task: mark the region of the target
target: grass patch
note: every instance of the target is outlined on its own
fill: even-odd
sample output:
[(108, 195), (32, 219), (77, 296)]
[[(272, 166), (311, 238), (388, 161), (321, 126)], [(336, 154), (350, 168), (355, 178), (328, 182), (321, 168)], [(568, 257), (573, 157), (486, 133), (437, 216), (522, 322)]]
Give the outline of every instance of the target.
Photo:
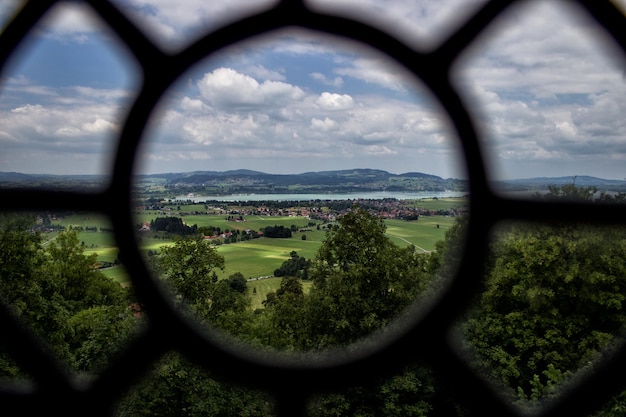
[[(263, 308), (262, 302), (266, 299), (267, 293), (274, 292), (279, 289), (282, 278), (278, 278), (274, 277), (248, 281), (247, 284), (247, 292), (250, 297), (252, 310)], [(304, 293), (308, 293), (313, 284), (312, 281), (301, 281)]]
[(240, 272), (247, 278), (256, 278), (256, 277), (273, 275), (274, 270), (280, 267), (285, 260), (289, 259), (291, 251), (296, 251), (299, 255), (309, 259), (314, 257), (317, 250), (321, 244), (321, 241), (304, 241), (297, 237), (278, 239), (262, 238), (244, 242), (219, 246), (218, 251), (225, 259), (225, 271), (217, 271), (219, 278), (225, 278), (236, 272)]
[(428, 210), (445, 210), (452, 209), (467, 208), (469, 202), (467, 198), (460, 197), (456, 198), (451, 197), (449, 198), (432, 198), (415, 200), (411, 200), (409, 206), (412, 207), (422, 208)]
[(117, 247), (113, 246), (106, 247), (101, 247), (91, 248), (87, 247), (83, 253), (88, 256), (95, 253), (97, 256), (98, 261), (109, 262), (113, 263), (116, 259), (118, 255), (119, 251)]
[[(316, 226), (308, 226), (309, 219), (302, 217), (288, 217), (244, 216), (245, 221), (237, 222), (227, 219), (227, 215), (203, 214), (182, 216), (186, 223), (191, 225), (219, 227), (223, 230), (259, 230), (268, 226), (280, 225), (290, 228), (293, 224), (299, 229), (311, 229), (306, 232), (294, 232), (291, 238), (280, 239), (264, 238), (218, 246), (217, 250), (225, 259), (225, 271), (215, 271), (220, 278), (226, 278), (236, 272), (241, 272), (247, 279), (273, 275), (274, 270), (281, 266), (283, 262), (289, 258), (292, 251), (296, 251), (300, 256), (310, 259), (314, 258), (326, 235), (325, 229), (318, 230)], [(388, 236), (394, 244), (403, 247), (414, 244), (419, 250), (429, 251), (434, 250), (436, 242), (444, 239), (445, 233), (454, 222), (454, 217), (437, 216), (422, 216), (416, 221), (408, 221), (392, 219), (385, 221)], [(110, 228), (110, 223), (105, 216), (90, 214), (73, 214), (54, 222), (69, 227), (98, 227), (96, 232), (78, 232), (78, 241), (84, 244), (86, 254), (96, 253), (99, 261), (114, 262), (118, 253), (113, 233), (99, 230)], [(140, 250), (147, 256), (150, 251), (156, 253), (160, 252), (162, 246), (168, 246), (173, 244), (169, 237), (161, 232), (145, 232), (138, 236)], [(432, 210), (467, 206), (467, 199), (428, 199), (414, 201), (416, 206)], [(136, 214), (137, 224), (148, 222), (161, 214), (151, 211)], [(106, 273), (123, 282), (128, 279), (122, 268), (118, 271), (111, 267)], [(204, 210), (203, 205), (182, 207), (184, 211)], [(44, 236), (44, 241), (52, 241), (56, 235), (51, 233)]]
[(431, 251), (435, 249), (435, 244), (445, 238), (445, 232), (451, 227), (455, 220), (453, 217), (441, 216), (420, 216), (419, 220), (415, 221), (408, 221), (392, 219), (384, 221), (387, 226), (387, 236), (397, 245), (403, 247), (413, 244), (420, 250)]
[(122, 266), (116, 266), (100, 270), (102, 274), (111, 279), (122, 284), (130, 284), (131, 282), (130, 278), (126, 269)]
[[(186, 224), (191, 226), (195, 224), (199, 227), (208, 226), (219, 227), (222, 231), (229, 230), (252, 230), (259, 231), (263, 228), (270, 226), (284, 226), (289, 228), (294, 224), (298, 229), (307, 227), (310, 220), (303, 217), (275, 216), (259, 216), (253, 215), (247, 216), (243, 216), (244, 221), (227, 220), (227, 215), (204, 214), (192, 215), (190, 214), (182, 216), (183, 220)], [(148, 223), (158, 217), (167, 217), (169, 214), (159, 214), (159, 212), (149, 211), (135, 214), (137, 224)], [(187, 210), (191, 211), (188, 206), (183, 206), (183, 210)]]

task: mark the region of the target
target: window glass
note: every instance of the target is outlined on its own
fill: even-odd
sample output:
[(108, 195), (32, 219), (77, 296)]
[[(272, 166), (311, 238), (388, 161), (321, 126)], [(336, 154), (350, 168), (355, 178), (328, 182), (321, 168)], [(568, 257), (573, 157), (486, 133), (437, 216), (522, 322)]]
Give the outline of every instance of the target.
[(183, 48), (205, 33), (216, 29), (234, 20), (268, 8), (276, 3), (276, 0), (218, 0), (214, 1), (192, 0), (175, 1), (163, 0), (112, 0), (116, 5), (125, 13), (160, 46), (169, 51), (174, 51)]
[(0, 143), (2, 147), (0, 158), (0, 171), (30, 174), (101, 176), (98, 178), (82, 178), (93, 183), (104, 184), (112, 166), (116, 137), (121, 129), (123, 114), (133, 96), (137, 78), (134, 63), (102, 24), (87, 7), (74, 3), (55, 6), (30, 33), (11, 58), (3, 75), (0, 108)]
[[(157, 278), (176, 293), (176, 301), (187, 302), (203, 321), (224, 328), (255, 344), (290, 350), (327, 348), (352, 343), (385, 326), (407, 309), (413, 300), (424, 297), (438, 272), (441, 241), (468, 210), (468, 186), (458, 144), (443, 112), (420, 83), (386, 59), (351, 42), (291, 30), (235, 46), (195, 67), (163, 98), (143, 140), (135, 185), (137, 237)], [(228, 296), (240, 300), (220, 303), (219, 298)], [(219, 311), (220, 306), (237, 307), (237, 311)], [(270, 326), (266, 332), (255, 326)], [(337, 309), (334, 317), (327, 312)]]
[[(134, 297), (129, 277), (120, 261), (110, 222), (101, 214), (75, 211), (57, 212), (0, 213), (0, 300), (7, 306), (17, 319), (46, 344), (46, 349), (74, 373), (90, 378), (99, 375), (145, 324), (142, 306)], [(0, 379), (22, 379), (28, 377), (28, 368), (16, 360), (0, 345)]]
[(335, 13), (363, 20), (369, 24), (380, 27), (402, 40), (416, 47), (431, 48), (437, 45), (456, 29), (474, 12), (485, 3), (485, 0), (448, 0), (435, 2), (426, 0), (410, 1), (395, 0), (382, 2), (375, 0), (311, 0), (307, 2), (313, 9), (329, 13)]
[[(602, 361), (608, 359), (623, 346), (623, 329), (625, 321), (623, 305), (626, 298), (626, 268), (623, 257), (626, 228), (622, 225), (598, 226), (581, 223), (573, 224), (513, 222), (499, 224), (494, 231), (485, 273), (485, 289), (459, 329), (470, 362), (513, 403), (522, 407), (539, 407), (562, 395), (579, 375), (594, 372)], [(566, 199), (590, 201), (591, 194), (581, 192), (574, 196), (572, 186), (554, 188), (542, 198), (552, 201)], [(615, 203), (612, 196), (604, 196), (597, 204), (607, 199)], [(607, 412), (614, 405), (608, 404), (602, 412)]]
[(568, 4), (555, 2), (532, 2), (505, 12), (466, 55), (459, 65), (457, 82), (470, 103), (477, 103), (472, 108), (482, 134), (491, 178), (497, 189), (526, 191), (546, 188), (550, 184), (575, 183), (579, 185), (597, 185), (613, 191), (623, 189), (623, 168), (626, 157), (626, 125), (620, 115), (626, 111), (626, 85), (624, 78), (623, 64), (614, 45), (593, 21)]

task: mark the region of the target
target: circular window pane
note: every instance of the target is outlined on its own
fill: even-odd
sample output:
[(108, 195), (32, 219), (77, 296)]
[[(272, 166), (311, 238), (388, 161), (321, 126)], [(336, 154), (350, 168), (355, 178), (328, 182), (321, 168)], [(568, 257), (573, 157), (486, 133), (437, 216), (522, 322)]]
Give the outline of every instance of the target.
[(314, 36), (310, 32), (290, 30), (230, 48), (194, 67), (164, 96), (152, 118), (139, 153), (140, 161), (135, 177), (135, 215), (139, 245), (155, 278), (169, 290), (175, 303), (203, 323), (230, 333), (253, 345), (287, 351), (314, 351), (350, 345), (386, 328), (418, 301), (426, 302), (456, 268), (450, 254), (463, 238), (463, 219), (467, 213), (469, 191), (461, 151), (440, 107), (421, 84), (387, 58), (342, 39)]

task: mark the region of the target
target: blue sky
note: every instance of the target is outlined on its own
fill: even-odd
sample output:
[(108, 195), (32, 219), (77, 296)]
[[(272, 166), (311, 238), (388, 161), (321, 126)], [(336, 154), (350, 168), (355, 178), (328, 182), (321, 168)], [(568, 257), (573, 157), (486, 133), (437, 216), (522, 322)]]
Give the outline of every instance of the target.
[[(274, 173), (294, 173), (332, 169), (375, 168), (397, 173), (416, 171), (448, 177), (463, 177), (463, 166), (457, 141), (443, 114), (418, 83), (382, 57), (348, 42), (303, 31), (281, 31), (271, 36), (231, 47), (193, 68), (163, 98), (142, 142), (140, 170), (144, 172), (177, 172), (199, 170), (253, 169)], [(490, 174), (493, 179), (586, 175), (620, 179), (626, 178), (626, 66), (594, 25), (561, 2), (533, 1), (507, 12), (459, 63), (454, 77), (481, 128)], [(0, 171), (67, 174), (106, 173), (114, 156), (114, 142), (140, 81), (135, 63), (88, 7), (73, 1), (53, 8), (1, 75), (0, 106)], [(381, 26), (417, 48), (435, 48), (482, 0), (389, 0), (315, 0), (310, 6), (328, 12), (345, 13)], [(177, 50), (219, 23), (272, 3), (260, 0), (114, 0), (163, 50)], [(0, 22), (3, 26), (20, 1), (3, 1), (0, 5)]]

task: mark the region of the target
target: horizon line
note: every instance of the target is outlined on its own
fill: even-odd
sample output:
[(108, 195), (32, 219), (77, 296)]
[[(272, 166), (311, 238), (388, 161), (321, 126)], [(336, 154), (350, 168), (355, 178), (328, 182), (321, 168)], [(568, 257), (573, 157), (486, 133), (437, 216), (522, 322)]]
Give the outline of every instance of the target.
[[(223, 173), (239, 171), (248, 171), (268, 175), (282, 175), (286, 176), (293, 175), (300, 175), (310, 173), (337, 172), (363, 170), (379, 171), (398, 176), (415, 173), (434, 176), (444, 179), (469, 180), (469, 178), (451, 177), (446, 177), (421, 171), (408, 171), (400, 173), (396, 173), (378, 168), (355, 168), (333, 169), (314, 171), (305, 171), (298, 173), (274, 173), (245, 168), (236, 168), (225, 170), (202, 170), (180, 171), (157, 172), (149, 173), (137, 173), (132, 176), (150, 176), (159, 175), (197, 173), (207, 172), (216, 173)], [(553, 179), (571, 178), (574, 183), (576, 178), (582, 178), (587, 177), (601, 180), (618, 181), (626, 182), (626, 178), (610, 178), (587, 174), (572, 174), (568, 175), (542, 175), (531, 177), (503, 178), (495, 178), (488, 181), (490, 183), (502, 181), (530, 180), (537, 179)], [(0, 174), (10, 174), (30, 176), (48, 176), (61, 177), (65, 176), (102, 177), (110, 177), (114, 173), (108, 173), (104, 174), (98, 173), (46, 173), (44, 172), (32, 173), (16, 171), (0, 171)]]

